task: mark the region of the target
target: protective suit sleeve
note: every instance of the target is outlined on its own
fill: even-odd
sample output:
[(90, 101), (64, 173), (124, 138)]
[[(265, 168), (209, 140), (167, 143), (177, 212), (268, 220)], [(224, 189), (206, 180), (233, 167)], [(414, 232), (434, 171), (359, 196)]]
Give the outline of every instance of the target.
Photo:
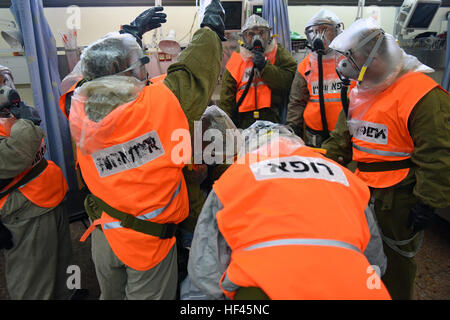
[(230, 118), (233, 118), (233, 113), (236, 106), (237, 83), (228, 70), (225, 69), (222, 76), (219, 107), (224, 111), (225, 111)]
[(4, 179), (13, 178), (31, 166), (40, 147), (44, 135), (40, 127), (34, 125), (31, 120), (19, 119), (12, 125), (10, 137), (0, 137), (0, 179)]
[(409, 117), (409, 131), (414, 142), (415, 147), (411, 157), (412, 162), (417, 166), (415, 172), (416, 182), (413, 193), (419, 200), (428, 205), (435, 208), (444, 208), (450, 206), (450, 102), (449, 95), (440, 88), (434, 88), (417, 103)]
[(268, 60), (261, 72), (261, 77), (264, 82), (268, 85), (270, 89), (275, 90), (279, 90), (289, 92), (297, 67), (297, 63), (289, 51), (284, 48), (278, 44), (278, 46), (275, 60), (275, 64), (273, 66)]
[(164, 81), (166, 85), (177, 97), (188, 120), (191, 133), (193, 133), (194, 121), (199, 120), (206, 108), (217, 85), (221, 66), (222, 52), (222, 47), (220, 39), (214, 31), (206, 28), (203, 28), (196, 31), (191, 42), (187, 48), (183, 50), (179, 57), (177, 62), (168, 67), (167, 76)]
[(303, 114), (306, 106), (309, 99), (309, 92), (306, 81), (300, 72), (296, 72), (292, 83), (287, 110), (286, 124), (292, 127), (296, 134), (301, 137), (303, 136)]
[(214, 191), (211, 191), (206, 201), (198, 220), (195, 231), (190, 252), (188, 266), (188, 272), (191, 282), (204, 293), (218, 299), (226, 299), (219, 285), (219, 283), (222, 275), (228, 267), (231, 255), (231, 251), (225, 240), (221, 234), (218, 228), (216, 217), (217, 212), (223, 208), (223, 207)]
[(379, 277), (383, 276), (386, 270), (387, 264), (387, 258), (384, 252), (382, 239), (380, 234), (378, 225), (373, 211), (370, 206), (366, 206), (365, 213), (366, 218), (369, 228), (371, 237), (367, 246), (364, 252), (363, 252), (366, 257), (371, 265), (375, 265), (379, 267), (380, 271)]
[(330, 131), (330, 136), (327, 140), (323, 142), (321, 148), (326, 149), (326, 156), (331, 159), (343, 165), (347, 165), (352, 159), (352, 146), (350, 133), (348, 128), (344, 111), (342, 110), (339, 115), (337, 121), (335, 129), (331, 133)]

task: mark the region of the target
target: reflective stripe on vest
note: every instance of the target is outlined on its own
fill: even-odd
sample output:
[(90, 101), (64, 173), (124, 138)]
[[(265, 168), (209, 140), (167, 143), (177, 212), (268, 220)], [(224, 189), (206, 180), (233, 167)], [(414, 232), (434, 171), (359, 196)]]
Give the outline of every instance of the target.
[[(402, 161), (410, 158), (414, 150), (414, 143), (408, 129), (409, 118), (413, 109), (426, 94), (439, 85), (431, 78), (421, 73), (410, 72), (397, 79), (395, 83), (372, 99), (370, 107), (360, 118), (348, 119), (349, 127), (353, 126), (352, 132), (353, 160), (359, 163), (371, 163), (395, 161)], [(395, 170), (371, 172), (356, 170), (355, 174), (373, 188), (387, 188), (400, 182), (409, 174), (410, 168), (400, 168)], [(362, 100), (351, 96), (350, 103)], [(359, 106), (353, 105), (354, 110), (358, 110)], [(358, 94), (355, 90), (351, 94)]]
[[(86, 115), (83, 97), (78, 97), (78, 89), (74, 94), (70, 119), (71, 133), (77, 145), (77, 156), (84, 180), (91, 193), (115, 209), (143, 220), (150, 219), (157, 224), (178, 224), (188, 216), (189, 207), (187, 190), (182, 171), (185, 164), (191, 157), (191, 146), (190, 139), (183, 147), (182, 154), (175, 154), (181, 142), (172, 139), (173, 133), (177, 130), (189, 131), (188, 121), (176, 96), (161, 80), (143, 88), (136, 100), (118, 107), (98, 123), (93, 123)], [(135, 270), (144, 271), (154, 267), (164, 259), (175, 243), (175, 237), (163, 239), (127, 228), (123, 228), (117, 220), (104, 212), (97, 223), (102, 225), (105, 237), (114, 253), (121, 262)], [(175, 160), (172, 154), (181, 158)]]
[[(236, 85), (238, 89), (236, 95), (236, 103), (240, 100), (249, 79), (249, 74), (253, 66), (253, 62), (251, 58), (244, 60), (239, 52), (233, 52), (226, 65), (226, 68), (236, 82)], [(262, 79), (258, 78), (257, 80), (253, 79), (246, 96), (239, 107), (239, 112), (255, 111), (255, 89), (254, 82), (257, 82), (256, 92), (257, 98), (257, 104), (256, 109), (268, 108), (271, 107), (271, 89), (264, 83)], [(275, 64), (276, 53), (277, 51), (277, 46), (275, 45), (274, 49), (266, 55), (267, 60), (273, 65)]]
[[(163, 207), (147, 213), (137, 216), (135, 217), (142, 220), (150, 220), (156, 217), (162, 213), (171, 203), (174, 198), (179, 194), (181, 187), (181, 180), (177, 188), (173, 194), (167, 205)], [(104, 231), (105, 230), (120, 228), (124, 228), (120, 225), (120, 221), (114, 221), (116, 222), (112, 222), (103, 224)]]
[[(326, 102), (341, 102), (341, 99), (339, 98), (327, 98), (323, 100)], [(320, 102), (320, 99), (310, 99), (309, 101), (311, 102), (318, 103)]]
[[(303, 77), (306, 80), (310, 98), (307, 103), (303, 116), (306, 126), (315, 131), (322, 131), (323, 129), (321, 112), (320, 111), (320, 102), (318, 89), (319, 77), (317, 56), (310, 53), (304, 58), (298, 66), (297, 70)], [(342, 85), (341, 81), (336, 73), (336, 59), (333, 55), (333, 58), (323, 59), (324, 92), (325, 112), (329, 132), (330, 131), (334, 130), (338, 116), (342, 108), (340, 93)], [(356, 85), (356, 81), (352, 81), (348, 92)]]
[(250, 246), (244, 249), (244, 251), (248, 251), (262, 248), (278, 246), (295, 245), (303, 245), (324, 246), (328, 246), (335, 247), (344, 248), (356, 251), (356, 252), (361, 253), (360, 249), (353, 245), (349, 243), (341, 241), (336, 240), (322, 239), (304, 239), (299, 238), (295, 239), (287, 239), (273, 240), (260, 243)]
[[(257, 87), (261, 86), (265, 86), (265, 83), (263, 81), (259, 81), (258, 83), (257, 81)], [(246, 85), (244, 85), (242, 86), (237, 90), (240, 91), (245, 90)], [(252, 83), (250, 86), (250, 87), (254, 87), (255, 86), (253, 82)]]
[(390, 151), (385, 151), (381, 150), (373, 149), (362, 147), (356, 144), (357, 143), (352, 143), (353, 148), (368, 153), (376, 155), (388, 156), (393, 157), (410, 157), (411, 155), (411, 153), (400, 152)]
[[(369, 290), (366, 285), (369, 263), (363, 254), (370, 239), (370, 233), (364, 212), (369, 200), (370, 193), (368, 187), (345, 168), (306, 147), (296, 147), (280, 137), (279, 144), (280, 155), (273, 157), (266, 150), (257, 157), (247, 154), (243, 160), (239, 159), (215, 182), (213, 188), (223, 208), (216, 213), (218, 228), (232, 251), (230, 263), (222, 277), (221, 289), (231, 299), (237, 287), (258, 287), (273, 299), (327, 298), (334, 299), (341, 297), (367, 299), (389, 297), (386, 290)], [(326, 275), (332, 273), (335, 266), (339, 271), (339, 275), (330, 282)], [(322, 263), (326, 258), (335, 263), (326, 264)]]

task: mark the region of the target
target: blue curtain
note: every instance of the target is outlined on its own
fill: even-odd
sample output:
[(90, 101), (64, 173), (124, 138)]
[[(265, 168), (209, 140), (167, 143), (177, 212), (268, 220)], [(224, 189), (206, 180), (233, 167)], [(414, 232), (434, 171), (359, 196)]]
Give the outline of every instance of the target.
[(448, 22), (446, 23), (448, 24), (447, 31), (447, 35), (446, 54), (446, 64), (445, 71), (442, 84), (442, 87), (448, 91), (450, 91), (450, 23)]
[(263, 9), (263, 18), (269, 22), (269, 24), (273, 29), (273, 33), (278, 35), (277, 41), (285, 48), (291, 51), (291, 45), (290, 32), (288, 12), (288, 0), (264, 0)]
[(74, 160), (68, 124), (67, 120), (59, 109), (58, 100), (61, 94), (60, 87), (60, 77), (58, 69), (56, 42), (44, 15), (42, 3), (40, 0), (12, 0), (10, 9), (14, 16), (22, 34), (25, 54), (27, 58), (31, 83), (35, 105), (42, 119), (41, 126), (46, 135), (47, 152), (45, 156), (46, 158), (55, 162), (62, 170), (71, 189), (77, 188), (77, 182), (74, 167)]

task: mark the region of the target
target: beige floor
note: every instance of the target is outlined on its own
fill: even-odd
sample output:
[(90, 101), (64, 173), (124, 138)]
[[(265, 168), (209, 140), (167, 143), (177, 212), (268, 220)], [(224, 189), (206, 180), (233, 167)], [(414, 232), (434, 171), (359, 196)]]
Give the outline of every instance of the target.
[[(440, 218), (426, 231), (423, 246), (416, 258), (418, 265), (415, 294), (417, 300), (450, 300), (450, 223)], [(90, 299), (94, 300), (98, 298), (100, 294), (90, 253), (90, 237), (84, 244), (78, 241), (85, 229), (84, 225), (79, 221), (71, 224), (71, 232), (74, 256), (74, 263), (81, 267), (81, 286), (90, 290)], [(3, 256), (0, 253), (0, 299), (9, 299), (6, 290), (3, 270), (4, 266)]]

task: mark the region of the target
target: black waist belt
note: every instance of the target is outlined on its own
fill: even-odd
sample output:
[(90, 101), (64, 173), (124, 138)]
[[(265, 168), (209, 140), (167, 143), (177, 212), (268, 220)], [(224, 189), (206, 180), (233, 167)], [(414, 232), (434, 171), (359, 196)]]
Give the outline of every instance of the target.
[(111, 207), (102, 200), (91, 194), (86, 197), (85, 203), (86, 211), (93, 221), (100, 218), (102, 210), (115, 219), (119, 220), (122, 227), (129, 228), (135, 231), (165, 239), (172, 238), (175, 234), (177, 228), (177, 224), (171, 223), (161, 224), (146, 220), (142, 220), (130, 214), (123, 212)]
[(310, 133), (315, 135), (319, 135), (324, 142), (329, 137), (329, 133), (328, 131), (320, 130), (315, 130), (309, 127), (305, 124), (305, 126), (306, 130), (310, 132)]
[(234, 300), (270, 300), (270, 299), (266, 293), (261, 289), (257, 287), (242, 287), (237, 290), (237, 291), (235, 295)]
[(390, 171), (408, 168), (412, 168), (414, 165), (409, 157), (408, 159), (397, 161), (377, 162), (371, 163), (357, 162), (357, 168), (362, 172), (377, 172)]
[(29, 182), (40, 174), (45, 170), (48, 165), (48, 163), (46, 159), (42, 159), (39, 163), (34, 166), (26, 175), (15, 184), (8, 189), (2, 192), (0, 192), (0, 199), (4, 198), (7, 195), (13, 191)]

